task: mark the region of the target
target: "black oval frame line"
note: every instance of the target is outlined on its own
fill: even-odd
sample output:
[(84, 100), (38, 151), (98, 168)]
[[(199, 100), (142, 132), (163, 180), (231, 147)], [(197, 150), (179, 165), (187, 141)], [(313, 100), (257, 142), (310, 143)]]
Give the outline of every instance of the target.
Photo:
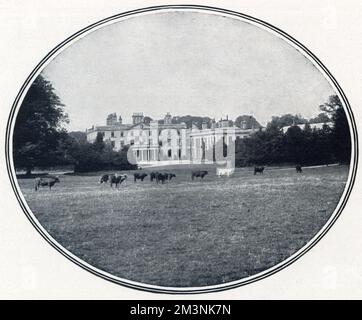
[[(318, 243), (321, 239), (332, 226), (340, 215), (346, 204), (355, 182), (359, 154), (358, 147), (358, 136), (354, 116), (346, 96), (334, 77), (318, 58), (307, 48), (285, 32), (259, 19), (237, 12), (215, 7), (196, 5), (164, 5), (150, 7), (129, 11), (106, 18), (88, 26), (69, 37), (58, 45), (45, 56), (33, 70), (24, 83), (16, 97), (11, 109), (7, 124), (5, 142), (5, 153), (7, 169), (11, 184), (17, 199), (24, 213), (33, 226), (48, 243), (65, 257), (73, 262), (80, 267), (90, 272), (95, 275), (113, 283), (129, 288), (156, 293), (179, 294), (196, 294), (222, 291), (243, 286), (270, 276), (293, 263)], [(345, 194), (336, 213), (332, 217), (331, 221), (320, 230), (318, 236), (309, 242), (296, 253), (280, 263), (273, 267), (253, 276), (228, 283), (213, 286), (193, 288), (163, 287), (133, 282), (103, 273), (94, 267), (91, 267), (86, 263), (80, 259), (75, 258), (64, 250), (64, 248), (42, 230), (39, 225), (28, 211), (25, 205), (15, 182), (16, 176), (12, 165), (10, 151), (10, 142), (12, 125), (15, 119), (14, 116), (20, 100), (26, 88), (32, 79), (48, 60), (64, 46), (84, 33), (92, 29), (114, 20), (132, 15), (153, 11), (157, 12), (166, 9), (200, 10), (207, 12), (216, 12), (248, 20), (255, 24), (266, 28), (275, 32), (291, 42), (305, 53), (308, 58), (320, 67), (338, 91), (340, 97), (343, 101), (345, 111), (348, 115), (350, 126), (350, 130), (354, 153), (352, 153), (353, 166), (350, 170), (350, 180), (349, 185), (345, 187)]]

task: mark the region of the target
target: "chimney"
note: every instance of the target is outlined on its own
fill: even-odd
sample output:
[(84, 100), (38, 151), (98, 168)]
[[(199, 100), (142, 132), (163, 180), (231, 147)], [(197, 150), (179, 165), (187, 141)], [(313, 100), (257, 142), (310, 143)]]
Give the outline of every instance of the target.
[(117, 122), (117, 117), (116, 113), (111, 113), (113, 114), (109, 114), (107, 117), (106, 124), (109, 125), (115, 125)]
[(172, 117), (170, 113), (168, 111), (167, 114), (165, 116), (164, 120), (164, 124), (171, 124), (172, 122)]
[(219, 127), (225, 128), (223, 127), (229, 127), (229, 120), (225, 119), (221, 119), (219, 123)]
[(142, 123), (143, 123), (143, 119), (144, 117), (143, 113), (138, 112), (134, 112), (132, 116), (133, 124)]

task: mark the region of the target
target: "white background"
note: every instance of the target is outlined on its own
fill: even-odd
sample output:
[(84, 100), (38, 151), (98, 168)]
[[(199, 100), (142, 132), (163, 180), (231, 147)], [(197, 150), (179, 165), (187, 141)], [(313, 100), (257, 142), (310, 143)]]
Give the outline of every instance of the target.
[[(0, 106), (1, 156), (0, 170), (0, 299), (231, 299), (362, 299), (362, 232), (361, 199), (362, 183), (358, 173), (356, 183), (346, 207), (330, 231), (315, 247), (296, 262), (277, 274), (252, 284), (220, 293), (181, 296), (155, 294), (124, 288), (101, 279), (75, 265), (52, 248), (30, 224), (21, 209), (12, 190), (5, 166), (5, 129), (10, 109), (21, 86), (32, 70), (47, 53), (66, 38), (88, 25), (112, 15), (148, 6), (167, 4), (185, 4), (181, 1), (120, 1), (68, 0), (0, 0)], [(314, 53), (334, 75), (348, 97), (358, 127), (362, 128), (362, 89), (362, 2), (356, 0), (342, 1), (284, 1), (280, 0), (266, 1), (245, 0), (241, 1), (188, 1), (187, 4), (208, 5), (237, 11), (263, 20), (283, 30), (298, 40)]]

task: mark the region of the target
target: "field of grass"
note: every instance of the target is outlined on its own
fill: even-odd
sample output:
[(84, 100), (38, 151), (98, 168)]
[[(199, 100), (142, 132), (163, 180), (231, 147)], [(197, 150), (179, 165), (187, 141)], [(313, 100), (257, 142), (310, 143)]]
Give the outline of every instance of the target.
[(63, 246), (83, 260), (96, 267), (119, 277), (152, 285), (182, 287), (214, 285), (240, 279), (264, 270), (284, 260), (306, 244), (324, 225), (337, 205), (346, 183), (348, 172), (348, 166), (305, 168), (302, 174), (297, 174), (294, 169), (266, 170), (263, 175), (254, 176), (251, 169), (238, 169), (232, 177), (216, 178), (214, 169), (204, 180), (191, 181), (189, 169), (170, 168), (166, 170), (176, 172), (177, 178), (164, 185), (151, 183), (148, 176), (143, 182), (134, 183), (131, 178), (117, 190), (98, 183), (100, 173), (78, 176), (64, 175), (51, 191), (46, 188), (34, 191), (32, 179), (18, 179), (21, 189), (31, 209), (43, 227)]

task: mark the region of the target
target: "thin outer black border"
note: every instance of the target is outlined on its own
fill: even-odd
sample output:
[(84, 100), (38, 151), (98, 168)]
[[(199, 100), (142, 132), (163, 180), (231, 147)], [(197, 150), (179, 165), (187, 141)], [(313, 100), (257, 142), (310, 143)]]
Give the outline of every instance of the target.
[[(261, 20), (242, 13), (210, 6), (194, 5), (162, 5), (133, 10), (129, 11), (106, 18), (88, 26), (69, 37), (58, 45), (45, 56), (33, 70), (24, 83), (14, 101), (7, 123), (5, 141), (5, 155), (8, 174), (16, 197), (22, 209), (29, 220), (35, 228), (45, 240), (59, 252), (67, 258), (82, 268), (108, 281), (138, 290), (156, 293), (181, 294), (195, 294), (224, 291), (225, 290), (239, 287), (265, 278), (285, 268), (298, 259), (318, 243), (321, 239), (332, 226), (340, 215), (344, 208), (352, 190), (355, 180), (359, 153), (358, 148), (358, 138), (354, 115), (353, 114), (346, 96), (334, 77), (318, 58), (307, 48), (285, 32)], [(321, 234), (312, 242), (305, 246), (303, 250), (293, 258), (267, 273), (245, 281), (241, 279), (239, 283), (221, 285), (215, 288), (209, 287), (192, 289), (182, 288), (167, 288), (165, 287), (151, 288), (146, 285), (138, 285), (121, 281), (103, 274), (83, 264), (66, 253), (61, 246), (53, 242), (39, 227), (27, 210), (20, 196), (11, 171), (11, 163), (9, 155), (9, 148), (11, 132), (11, 126), (17, 105), (26, 87), (32, 78), (39, 70), (48, 59), (66, 44), (89, 30), (116, 19), (127, 16), (152, 11), (166, 10), (164, 9), (182, 9), (201, 10), (222, 13), (251, 21), (272, 30), (293, 43), (307, 54), (329, 77), (339, 92), (342, 98), (348, 114), (352, 128), (351, 133), (355, 152), (354, 155), (354, 165), (351, 172), (351, 180), (346, 192), (345, 196), (338, 211), (328, 225), (325, 225)]]

